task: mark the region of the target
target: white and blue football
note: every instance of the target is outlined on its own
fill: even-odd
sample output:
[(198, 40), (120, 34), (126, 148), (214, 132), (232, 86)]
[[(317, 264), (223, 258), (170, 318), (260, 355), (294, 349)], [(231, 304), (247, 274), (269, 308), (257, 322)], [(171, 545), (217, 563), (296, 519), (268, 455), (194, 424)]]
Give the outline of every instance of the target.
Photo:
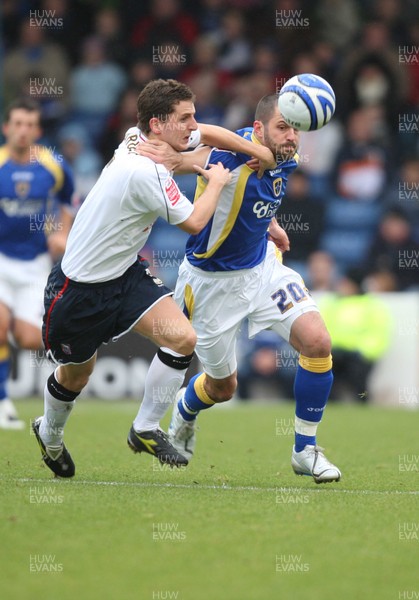
[(279, 93), (278, 102), (279, 110), (286, 122), (293, 127), (299, 130), (306, 131), (311, 131), (320, 129), (328, 123), (334, 114), (336, 104), (334, 91), (328, 82), (320, 76), (305, 73), (294, 76), (285, 82)]

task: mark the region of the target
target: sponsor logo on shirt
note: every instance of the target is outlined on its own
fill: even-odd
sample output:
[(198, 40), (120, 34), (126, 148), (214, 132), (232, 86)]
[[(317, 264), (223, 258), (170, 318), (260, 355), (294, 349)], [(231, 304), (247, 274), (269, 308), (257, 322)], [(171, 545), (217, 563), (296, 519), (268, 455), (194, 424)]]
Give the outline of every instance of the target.
[(166, 184), (165, 188), (168, 199), (172, 206), (175, 206), (179, 200), (181, 196), (179, 189), (177, 185), (173, 179), (169, 178)]

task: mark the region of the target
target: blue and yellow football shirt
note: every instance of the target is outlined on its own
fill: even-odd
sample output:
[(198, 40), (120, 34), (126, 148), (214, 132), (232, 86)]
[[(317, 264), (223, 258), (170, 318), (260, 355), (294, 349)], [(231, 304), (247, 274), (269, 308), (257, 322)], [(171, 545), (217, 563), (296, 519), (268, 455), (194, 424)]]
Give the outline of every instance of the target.
[(36, 146), (34, 150), (34, 160), (24, 164), (17, 163), (10, 159), (8, 147), (3, 145), (0, 149), (0, 253), (12, 258), (23, 260), (31, 260), (40, 254), (47, 252), (46, 233), (48, 226), (53, 228), (54, 212), (58, 204), (70, 205), (74, 189), (73, 179), (67, 164), (45, 147)]
[[(274, 170), (265, 170), (262, 178), (258, 180), (257, 173), (245, 164), (251, 158), (247, 155), (213, 148), (208, 158), (207, 164), (221, 162), (225, 168), (229, 168), (232, 174), (232, 181), (223, 188), (216, 211), (207, 225), (199, 234), (189, 236), (186, 247), (186, 257), (191, 264), (205, 271), (226, 271), (252, 268), (261, 263), (266, 254), (267, 240), (267, 229), (270, 221), (275, 216), (282, 201), (289, 175), (294, 171), (298, 163), (298, 154), (289, 160), (279, 162)], [(206, 180), (199, 175), (195, 196), (196, 200), (206, 188)], [(254, 141), (253, 128), (245, 128), (235, 132), (245, 138)]]

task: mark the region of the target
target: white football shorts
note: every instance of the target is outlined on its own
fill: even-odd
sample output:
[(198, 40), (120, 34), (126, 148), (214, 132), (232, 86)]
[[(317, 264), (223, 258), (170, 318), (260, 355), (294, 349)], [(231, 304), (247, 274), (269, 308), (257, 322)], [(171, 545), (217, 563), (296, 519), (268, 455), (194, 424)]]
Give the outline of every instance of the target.
[(46, 283), (52, 265), (50, 257), (47, 253), (38, 256), (33, 260), (21, 260), (8, 257), (0, 253), (0, 302), (6, 305), (10, 310), (14, 318), (22, 320), (35, 326), (41, 328), (44, 309), (43, 298), (44, 300), (44, 290)]
[(273, 242), (268, 242), (267, 254), (263, 262), (253, 268), (238, 271), (218, 272), (207, 272), (193, 266), (185, 258), (179, 269), (179, 275), (175, 290), (174, 299), (182, 309), (186, 307), (187, 313), (196, 332), (198, 339), (195, 351), (207, 374), (216, 379), (222, 379), (234, 373), (237, 369), (236, 350), (236, 339), (242, 323), (246, 317), (249, 322), (249, 338), (253, 337), (262, 330), (272, 329), (289, 342), (291, 327), (296, 318), (306, 312), (318, 310), (301, 277), (297, 272), (285, 266), (278, 260)]

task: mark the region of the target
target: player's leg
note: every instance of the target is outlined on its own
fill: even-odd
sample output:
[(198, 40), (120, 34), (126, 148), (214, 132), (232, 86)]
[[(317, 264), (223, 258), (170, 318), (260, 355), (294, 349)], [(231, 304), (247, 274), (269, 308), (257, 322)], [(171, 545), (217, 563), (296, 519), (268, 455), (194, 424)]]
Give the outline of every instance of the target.
[(93, 370), (96, 360), (96, 353), (92, 358), (81, 364), (72, 364), (60, 365), (48, 378), (44, 391), (44, 415), (34, 420), (32, 427), (40, 447), (44, 462), (57, 476), (69, 478), (75, 475), (75, 465), (63, 441), (64, 427), (75, 405), (76, 398), (85, 386)]
[[(3, 277), (0, 283), (0, 301), (4, 294), (9, 295), (7, 303), (13, 313), (11, 318), (9, 311), (9, 321), (0, 335), (3, 339), (4, 329), (10, 331), (12, 338), (20, 349), (38, 350), (42, 348), (41, 328), (43, 309), (43, 291), (49, 270), (50, 262), (48, 255), (42, 255), (31, 261), (14, 260), (4, 256), (0, 256), (0, 268)], [(19, 425), (19, 428), (24, 428), (24, 423), (15, 419), (14, 423)], [(4, 312), (1, 308), (0, 323), (6, 318)], [(3, 348), (3, 354), (7, 354), (8, 348)], [(0, 371), (4, 371), (0, 365)], [(9, 401), (15, 414), (15, 410)]]
[(235, 352), (237, 334), (243, 319), (248, 311), (249, 301), (245, 294), (252, 286), (253, 276), (239, 275), (228, 277), (214, 277), (183, 264), (180, 269), (175, 292), (175, 300), (191, 320), (197, 335), (197, 343), (195, 351), (205, 370), (191, 378), (186, 389), (180, 390), (176, 398), (169, 430), (169, 439), (176, 448), (189, 456), (193, 454), (195, 443), (195, 425), (197, 416), (201, 410), (205, 410), (217, 403), (229, 400), (233, 395), (237, 385), (237, 378), (236, 374), (237, 364)]
[(273, 329), (301, 353), (294, 384), (294, 393), (296, 401), (295, 428), (295, 444), (292, 455), (292, 465), (295, 472), (299, 474), (312, 475), (317, 483), (338, 480), (341, 474), (339, 470), (326, 459), (317, 445), (316, 438), (317, 428), (322, 418), (333, 381), (330, 337), (316, 305), (299, 274), (278, 262), (275, 257), (272, 247), (269, 243), (262, 276), (264, 284), (257, 309), (249, 317), (249, 335), (253, 336), (262, 329)]
[(205, 371), (197, 374), (191, 378), (186, 388), (181, 389), (176, 398), (169, 430), (169, 439), (176, 449), (190, 457), (193, 455), (196, 442), (196, 432), (195, 427), (197, 417), (202, 410), (207, 410), (216, 404), (230, 400), (235, 392), (237, 385), (236, 339), (240, 325), (240, 320), (227, 330), (223, 332), (217, 332), (215, 336), (199, 331), (196, 349), (196, 354)]
[(188, 368), (192, 360), (196, 339), (196, 334), (190, 323), (171, 297), (162, 297), (138, 322), (132, 330), (149, 339), (159, 346), (159, 350), (154, 357), (146, 377), (143, 401), (134, 422), (134, 428), (137, 432), (153, 430), (159, 427), (160, 420), (164, 416), (181, 386)]
[[(112, 320), (109, 325), (111, 309), (106, 307), (107, 300), (90, 288), (74, 286), (66, 279), (59, 266), (55, 265), (49, 277), (44, 296), (45, 308), (42, 332), (44, 345), (50, 358), (59, 365), (49, 377), (44, 388), (44, 415), (34, 420), (32, 427), (38, 442), (44, 462), (55, 474), (64, 477), (72, 477), (75, 472), (75, 466), (63, 442), (64, 428), (75, 405), (75, 400), (87, 383), (96, 362), (96, 352), (104, 336), (110, 337)], [(97, 310), (91, 311), (95, 301), (97, 305)], [(84, 309), (91, 312), (85, 314)]]
[(317, 427), (321, 420), (325, 409), (333, 381), (330, 337), (327, 331), (322, 318), (318, 312), (312, 311), (298, 316), (292, 324), (289, 342), (300, 354), (294, 385), (294, 392), (296, 403), (296, 423), (295, 448), (297, 452), (302, 451), (307, 444), (316, 445), (316, 435)]
[[(231, 399), (237, 386), (237, 370), (234, 373), (225, 377), (220, 379), (216, 379), (212, 377), (205, 372), (201, 372), (191, 378), (186, 388), (182, 388), (178, 393), (175, 400), (171, 422), (169, 428), (169, 438), (174, 447), (180, 452), (189, 457), (193, 455), (196, 443), (196, 434), (195, 427), (197, 416), (202, 410), (206, 410), (218, 403), (224, 402)], [(200, 360), (206, 370), (211, 368), (205, 364), (202, 354)]]
[(9, 308), (0, 301), (0, 429), (23, 429), (25, 425), (24, 422), (18, 419), (17, 412), (14, 405), (8, 396), (7, 391), (7, 383), (10, 367), (10, 354), (8, 338), (8, 334), (11, 324), (11, 314)]
[(292, 455), (292, 465), (295, 472), (302, 475), (312, 475), (317, 483), (332, 481), (339, 481), (341, 474), (338, 468), (328, 461), (317, 444), (317, 429), (322, 419), (333, 382), (331, 348), (330, 338), (322, 318), (316, 310), (308, 309), (308, 312), (297, 313), (272, 327), (290, 343), (300, 354), (294, 385), (294, 394), (296, 403), (295, 422), (295, 442)]
[(189, 322), (174, 302), (170, 296), (162, 296), (145, 313), (138, 321), (132, 330), (149, 339), (158, 345), (159, 349), (152, 361), (146, 377), (142, 402), (129, 432), (127, 440), (129, 447), (135, 452), (145, 452), (156, 457), (161, 463), (179, 467), (188, 465), (188, 460), (171, 445), (166, 434), (160, 427), (160, 421), (171, 404), (182, 383), (188, 367), (192, 359), (196, 336)]

